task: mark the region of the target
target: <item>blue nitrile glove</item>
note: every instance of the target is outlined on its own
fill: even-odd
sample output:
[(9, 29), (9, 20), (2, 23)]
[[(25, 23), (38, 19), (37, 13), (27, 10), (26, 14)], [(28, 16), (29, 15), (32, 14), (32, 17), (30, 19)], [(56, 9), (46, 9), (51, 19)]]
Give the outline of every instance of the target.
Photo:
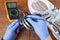
[(16, 21), (10, 24), (7, 29), (4, 36), (3, 35), (3, 40), (15, 40), (17, 35), (22, 28), (22, 26), (20, 25), (18, 20), (16, 20)]
[[(45, 40), (49, 35), (48, 29), (47, 26), (45, 19), (39, 16), (35, 15), (31, 15), (27, 16), (27, 19), (26, 19), (33, 27), (36, 33), (40, 38), (41, 40)], [(40, 19), (41, 19), (41, 20), (40, 21)]]

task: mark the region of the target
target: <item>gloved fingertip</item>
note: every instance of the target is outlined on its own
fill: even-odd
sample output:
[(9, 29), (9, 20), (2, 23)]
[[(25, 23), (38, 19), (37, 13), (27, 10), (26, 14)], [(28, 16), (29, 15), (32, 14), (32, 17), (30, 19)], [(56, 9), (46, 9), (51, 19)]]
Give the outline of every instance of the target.
[(18, 20), (15, 20), (14, 22), (10, 24), (12, 26), (18, 22)]
[(15, 26), (18, 26), (19, 24), (20, 23), (16, 23)]
[(35, 15), (29, 15), (26, 17), (33, 17)]
[(18, 22), (18, 19), (16, 19), (15, 22)]
[(31, 18), (40, 19), (44, 19), (44, 18), (37, 15), (28, 15), (27, 18)]
[(18, 22), (18, 20), (16, 20), (11, 24), (14, 24)]
[(29, 21), (33, 19), (30, 18), (25, 19)]
[(30, 18), (25, 19), (30, 23), (31, 23), (31, 24), (35, 22)]
[(12, 30), (14, 30), (18, 28), (19, 24), (20, 23), (16, 23), (13, 27)]

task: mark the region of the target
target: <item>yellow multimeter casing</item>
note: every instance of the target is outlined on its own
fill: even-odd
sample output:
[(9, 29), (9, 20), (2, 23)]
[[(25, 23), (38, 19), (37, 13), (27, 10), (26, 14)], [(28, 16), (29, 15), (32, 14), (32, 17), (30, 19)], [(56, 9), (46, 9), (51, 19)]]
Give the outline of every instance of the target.
[(9, 21), (9, 22), (13, 22), (15, 19), (19, 19), (20, 16), (19, 13), (17, 6), (17, 3), (15, 2), (5, 2), (5, 6), (7, 15), (7, 17)]

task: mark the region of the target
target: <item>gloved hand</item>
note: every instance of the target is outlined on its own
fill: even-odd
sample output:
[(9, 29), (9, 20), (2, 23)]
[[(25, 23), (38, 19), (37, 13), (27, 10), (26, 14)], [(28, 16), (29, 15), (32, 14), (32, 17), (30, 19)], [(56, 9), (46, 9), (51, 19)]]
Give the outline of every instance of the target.
[(15, 40), (17, 35), (19, 32), (23, 27), (20, 26), (22, 25), (20, 25), (18, 20), (14, 21), (16, 22), (11, 23), (8, 27), (4, 36), (3, 37), (4, 40)]
[(27, 19), (26, 19), (33, 27), (36, 33), (40, 38), (41, 40), (45, 40), (49, 35), (48, 29), (47, 26), (45, 19), (39, 16), (35, 15), (31, 15), (27, 16)]

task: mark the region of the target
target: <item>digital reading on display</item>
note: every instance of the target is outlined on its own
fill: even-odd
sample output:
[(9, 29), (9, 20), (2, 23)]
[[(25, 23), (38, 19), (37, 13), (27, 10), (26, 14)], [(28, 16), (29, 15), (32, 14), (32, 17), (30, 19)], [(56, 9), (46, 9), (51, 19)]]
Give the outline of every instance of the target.
[(16, 3), (8, 3), (7, 6), (8, 4), (8, 8), (16, 8)]

